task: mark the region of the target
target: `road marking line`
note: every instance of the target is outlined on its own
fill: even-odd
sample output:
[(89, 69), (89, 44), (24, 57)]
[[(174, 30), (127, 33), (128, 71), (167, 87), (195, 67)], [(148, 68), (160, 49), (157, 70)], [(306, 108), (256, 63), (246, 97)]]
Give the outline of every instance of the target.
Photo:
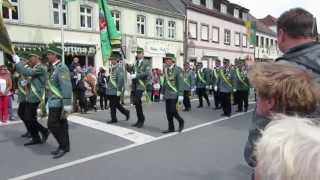
[(136, 143), (143, 143), (147, 142), (152, 141), (156, 138), (155, 137), (145, 134), (135, 131), (131, 129), (125, 128), (119, 126), (111, 125), (98, 121), (85, 118), (73, 115), (68, 117), (68, 121), (87, 127), (102, 131), (110, 134), (115, 135), (133, 142)]
[[(146, 142), (132, 144), (127, 146), (97, 154), (93, 155), (80, 159), (66, 163), (55, 166), (45, 169), (37, 171), (27, 174), (12, 178), (8, 179), (11, 180), (24, 180), (46, 174), (59, 170), (78, 165), (93, 160), (102, 158), (127, 150), (143, 145), (158, 141), (164, 139), (181, 134), (181, 133), (173, 133), (154, 138), (153, 140)], [(235, 118), (236, 117), (244, 115), (253, 111), (254, 110), (249, 110), (251, 111), (236, 114), (230, 117), (228, 117), (220, 119), (203, 124), (198, 125), (196, 126), (185, 129), (182, 133), (183, 133), (189, 132), (200, 128), (218, 123)]]
[(4, 123), (0, 123), (0, 127), (12, 125), (21, 123), (23, 121), (18, 120), (20, 121), (11, 121)]

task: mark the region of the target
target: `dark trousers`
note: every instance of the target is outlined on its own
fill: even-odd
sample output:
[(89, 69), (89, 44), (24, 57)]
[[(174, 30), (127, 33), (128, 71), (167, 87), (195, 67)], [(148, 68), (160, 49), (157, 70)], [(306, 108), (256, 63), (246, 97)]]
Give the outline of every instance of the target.
[(229, 116), (230, 114), (231, 116), (231, 93), (221, 92), (220, 93), (221, 102), (224, 114)]
[(215, 108), (217, 109), (221, 107), (220, 93), (219, 89), (218, 91), (213, 91), (215, 104)]
[(96, 108), (96, 105), (97, 97), (98, 96), (94, 95), (90, 97), (89, 96), (90, 106), (92, 109)]
[(123, 107), (120, 103), (120, 97), (115, 95), (111, 95), (113, 96), (108, 96), (108, 97), (110, 101), (111, 118), (112, 121), (117, 121), (117, 117), (116, 114), (117, 108), (122, 114), (126, 115), (130, 112), (129, 111)]
[(184, 91), (184, 95), (183, 102), (185, 109), (190, 110), (191, 109), (191, 105), (190, 100), (191, 91)]
[(208, 106), (210, 106), (210, 102), (206, 91), (206, 88), (197, 88), (197, 92), (199, 100), (199, 107), (203, 107), (203, 96), (207, 102)]
[(138, 123), (144, 123), (145, 119), (144, 112), (143, 114), (142, 101), (143, 91), (137, 90), (138, 91), (133, 91), (133, 104), (135, 105), (136, 113), (137, 113)]
[(103, 109), (108, 107), (108, 99), (107, 94), (106, 96), (103, 92), (101, 95), (100, 93), (100, 108)]
[(28, 129), (26, 123), (25, 114), (26, 102), (20, 102), (17, 110), (17, 113), (20, 119), (21, 119), (25, 126), (28, 132)]
[(87, 103), (87, 99), (84, 92), (82, 91), (83, 92), (79, 92), (79, 103), (81, 111), (87, 112), (86, 111), (88, 110)]
[(79, 98), (79, 94), (78, 90), (73, 90), (73, 112), (78, 112), (79, 108), (78, 104)]
[(59, 145), (59, 149), (67, 151), (71, 150), (70, 149), (69, 135), (68, 128), (68, 123), (67, 119), (63, 119), (62, 120), (61, 115), (63, 108), (61, 107), (59, 108), (49, 108), (48, 123), (48, 127), (54, 137), (57, 141)]
[(173, 131), (175, 130), (173, 119), (174, 118), (176, 118), (178, 120), (179, 124), (185, 123), (184, 122), (184, 121), (178, 113), (176, 105), (177, 103), (177, 99), (167, 99), (165, 100), (166, 108), (166, 112), (168, 123), (168, 130)]
[(248, 105), (249, 91), (247, 90), (243, 90), (245, 91), (238, 91), (236, 92), (238, 99), (237, 98), (238, 102), (237, 100), (238, 107), (238, 111), (243, 111), (243, 107), (244, 105), (244, 110), (247, 111), (248, 109)]
[(47, 129), (42, 126), (37, 120), (37, 110), (39, 103), (26, 103), (24, 111), (25, 121), (28, 132), (31, 134), (33, 140), (37, 141), (40, 140), (39, 132), (42, 133), (46, 133), (47, 131)]

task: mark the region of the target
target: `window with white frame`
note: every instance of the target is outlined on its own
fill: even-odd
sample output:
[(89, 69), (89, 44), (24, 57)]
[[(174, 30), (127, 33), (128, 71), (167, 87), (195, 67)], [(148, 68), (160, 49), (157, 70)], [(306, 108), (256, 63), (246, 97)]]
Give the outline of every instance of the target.
[(225, 29), (224, 32), (224, 44), (226, 45), (230, 45), (231, 41), (231, 31), (227, 29)]
[(248, 17), (248, 14), (244, 12), (242, 14), (242, 19), (245, 21), (247, 21)]
[(168, 38), (173, 39), (175, 39), (176, 35), (176, 22), (174, 21), (168, 21)]
[(160, 38), (164, 37), (164, 20), (160, 18), (157, 18), (156, 21), (156, 37), (160, 37)]
[(220, 10), (221, 8), (221, 13), (227, 14), (227, 5), (225, 4), (221, 4)]
[(239, 18), (239, 10), (238, 9), (234, 9), (234, 16), (235, 18)]
[(19, 7), (19, 0), (8, 0), (13, 6), (16, 9), (14, 10), (13, 10), (9, 8), (2, 6), (2, 16), (5, 20), (6, 19), (10, 20), (15, 21), (19, 20), (20, 16)]
[(80, 6), (80, 25), (82, 28), (86, 28), (91, 29), (92, 27), (92, 8), (87, 6)]
[(274, 46), (274, 42), (273, 39), (270, 39), (270, 47), (273, 47)]
[(120, 11), (114, 10), (112, 12), (112, 16), (114, 20), (117, 31), (120, 31)]
[(200, 0), (200, 5), (207, 7), (206, 6), (207, 2), (205, 1), (207, 0)]
[(146, 32), (146, 20), (145, 16), (139, 15), (137, 17), (137, 33), (143, 35), (147, 34), (146, 33), (145, 30)]
[(248, 42), (248, 38), (247, 34), (243, 34), (242, 37), (242, 47), (247, 47)]
[(261, 36), (260, 39), (260, 47), (263, 48), (264, 48), (264, 37)]
[(219, 43), (219, 28), (217, 27), (212, 27), (212, 42)]
[(197, 28), (197, 22), (189, 22), (189, 37), (192, 39), (197, 39), (197, 31), (198, 33)]
[(240, 33), (239, 32), (235, 32), (234, 36), (235, 34), (234, 38), (234, 42), (235, 46), (240, 46)]
[(201, 40), (205, 41), (209, 41), (209, 26), (205, 24), (202, 24), (201, 27)]
[[(60, 25), (60, 1), (53, 1), (52, 4), (52, 10), (53, 24), (56, 25)], [(67, 7), (65, 3), (64, 5), (63, 3), (62, 8), (63, 25), (67, 25)]]

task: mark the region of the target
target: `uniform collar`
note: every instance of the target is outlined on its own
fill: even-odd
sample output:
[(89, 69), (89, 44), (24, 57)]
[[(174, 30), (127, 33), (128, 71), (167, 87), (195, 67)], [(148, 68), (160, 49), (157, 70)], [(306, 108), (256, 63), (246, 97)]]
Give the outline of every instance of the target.
[(60, 63), (60, 60), (58, 60), (51, 65), (54, 66), (55, 66)]

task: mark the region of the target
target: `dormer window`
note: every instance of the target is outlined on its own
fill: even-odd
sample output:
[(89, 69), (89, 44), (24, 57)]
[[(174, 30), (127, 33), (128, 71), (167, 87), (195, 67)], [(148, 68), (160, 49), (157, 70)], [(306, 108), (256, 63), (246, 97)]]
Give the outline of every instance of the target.
[(225, 4), (221, 4), (221, 5), (220, 9), (221, 13), (227, 14), (227, 5)]
[(234, 9), (234, 16), (235, 18), (239, 18), (239, 10), (238, 9)]
[(249, 20), (248, 19), (248, 14), (244, 12), (242, 14), (242, 19), (245, 21)]

